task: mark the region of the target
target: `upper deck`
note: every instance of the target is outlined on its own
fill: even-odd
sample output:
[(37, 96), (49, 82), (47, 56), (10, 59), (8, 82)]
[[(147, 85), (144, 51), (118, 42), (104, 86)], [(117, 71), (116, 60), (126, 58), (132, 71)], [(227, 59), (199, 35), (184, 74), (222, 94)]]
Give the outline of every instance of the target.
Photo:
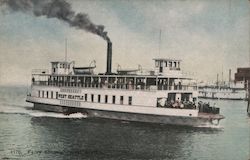
[(88, 67), (75, 67), (75, 62), (52, 62), (51, 74), (45, 73), (36, 73), (32, 74), (32, 85), (48, 85), (52, 86), (73, 87), (101, 88), (113, 89), (144, 90), (174, 90), (172, 91), (180, 90), (183, 92), (188, 92), (197, 91), (198, 87), (196, 81), (183, 75), (180, 69), (180, 60), (164, 59), (155, 59), (155, 66), (154, 70), (148, 72), (148, 74), (135, 74), (123, 74), (129, 72), (119, 72), (122, 70), (117, 70), (117, 73), (107, 74), (94, 74), (95, 63), (91, 63)]
[(97, 88), (117, 89), (140, 90), (180, 90), (188, 92), (193, 91), (197, 91), (197, 83), (191, 79), (160, 76), (152, 76), (148, 75), (144, 76), (140, 75), (72, 75), (40, 74), (32, 74), (32, 85), (46, 85), (64, 87), (74, 87)]

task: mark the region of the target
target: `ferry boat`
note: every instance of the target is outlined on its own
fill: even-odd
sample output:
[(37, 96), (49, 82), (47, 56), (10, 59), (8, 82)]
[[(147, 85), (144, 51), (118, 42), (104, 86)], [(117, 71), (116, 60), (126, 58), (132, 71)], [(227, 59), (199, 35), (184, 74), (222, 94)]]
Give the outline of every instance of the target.
[(180, 125), (200, 127), (204, 127), (214, 125), (218, 125), (220, 120), (225, 117), (219, 114), (220, 108), (212, 107), (207, 103), (198, 102), (198, 89), (196, 81), (183, 75), (180, 66), (181, 60), (161, 58), (154, 58), (155, 64), (153, 69), (147, 73), (143, 72), (139, 69), (135, 70), (122, 70), (120, 67), (116, 73), (112, 73), (112, 44), (109, 40), (107, 43), (107, 66), (106, 73), (102, 73), (96, 74), (94, 71), (96, 66), (93, 64), (87, 67), (76, 67), (74, 62), (61, 61), (51, 62), (51, 73), (46, 72), (32, 73), (32, 78), (31, 91), (27, 96), (26, 101), (34, 104), (34, 109), (63, 113), (68, 114), (79, 112), (87, 115), (87, 117), (92, 117), (131, 121), (168, 124), (173, 125)]
[(229, 82), (229, 84), (221, 84), (223, 85), (211, 84), (199, 85), (199, 98), (213, 99), (217, 99), (234, 100), (246, 100), (247, 98), (247, 92), (244, 85), (244, 81), (239, 81), (235, 82)]

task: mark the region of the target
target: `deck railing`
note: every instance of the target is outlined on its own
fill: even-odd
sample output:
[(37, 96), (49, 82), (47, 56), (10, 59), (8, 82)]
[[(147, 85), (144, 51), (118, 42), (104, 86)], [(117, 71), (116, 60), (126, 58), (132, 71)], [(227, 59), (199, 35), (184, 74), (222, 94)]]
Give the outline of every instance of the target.
[(151, 91), (160, 90), (171, 90), (176, 91), (178, 90), (183, 91), (195, 91), (197, 90), (197, 86), (185, 85), (154, 85), (136, 84), (124, 84), (106, 83), (90, 83), (72, 82), (56, 82), (50, 81), (52, 82), (46, 81), (36, 81), (32, 82), (33, 85), (46, 86), (66, 87), (72, 87), (89, 88), (93, 88), (112, 89), (116, 89), (135, 90), (147, 90)]

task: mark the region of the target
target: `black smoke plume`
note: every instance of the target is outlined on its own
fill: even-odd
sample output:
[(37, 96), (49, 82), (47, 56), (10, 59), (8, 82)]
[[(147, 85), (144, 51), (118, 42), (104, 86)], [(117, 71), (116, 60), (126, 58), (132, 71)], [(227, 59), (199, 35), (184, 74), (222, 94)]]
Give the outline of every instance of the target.
[(35, 16), (39, 17), (40, 16), (45, 16), (48, 18), (56, 18), (67, 23), (71, 26), (76, 28), (86, 30), (84, 31), (90, 32), (97, 35), (101, 37), (107, 41), (110, 41), (109, 37), (107, 36), (107, 32), (104, 31), (104, 26), (102, 25), (97, 25), (92, 22), (89, 18), (87, 14), (83, 13), (76, 13), (76, 12), (72, 10), (71, 4), (70, 4), (64, 0), (0, 0), (0, 6), (6, 5), (5, 6), (12, 11), (16, 12), (20, 12), (31, 13)]

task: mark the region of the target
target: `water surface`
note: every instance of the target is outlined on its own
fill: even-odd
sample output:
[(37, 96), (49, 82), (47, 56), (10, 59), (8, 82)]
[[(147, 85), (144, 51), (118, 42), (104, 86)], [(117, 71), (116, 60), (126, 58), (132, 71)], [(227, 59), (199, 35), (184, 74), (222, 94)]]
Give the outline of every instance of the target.
[(221, 123), (220, 128), (215, 129), (207, 128), (200, 128), (184, 127), (164, 125), (129, 122), (87, 118), (78, 114), (66, 116), (62, 114), (54, 113), (49, 113), (31, 110), (31, 105), (25, 102), (26, 87), (0, 87), (0, 158), (5, 159), (97, 159), (170, 159), (181, 160), (185, 159), (196, 160), (210, 160), (214, 159), (219, 160), (248, 160), (250, 151), (250, 119), (246, 113), (246, 107), (247, 103), (243, 101), (210, 101), (211, 104), (215, 103), (221, 108), (221, 112), (226, 118)]

